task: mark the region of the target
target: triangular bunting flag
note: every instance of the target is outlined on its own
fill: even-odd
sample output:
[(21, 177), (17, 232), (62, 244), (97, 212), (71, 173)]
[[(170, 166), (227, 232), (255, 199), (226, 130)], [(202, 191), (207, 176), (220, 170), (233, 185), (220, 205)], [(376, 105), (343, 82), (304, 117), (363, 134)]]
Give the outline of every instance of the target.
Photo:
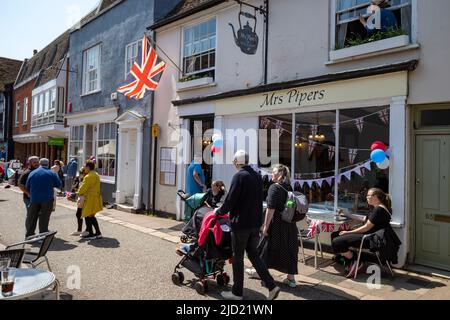
[(349, 163), (353, 165), (354, 163), (354, 161), (357, 155), (358, 149), (349, 149)]
[(364, 118), (359, 118), (355, 120), (355, 125), (357, 126), (359, 133), (362, 133), (364, 124)]
[(356, 172), (354, 173), (360, 176), (363, 176), (361, 169), (361, 166), (359, 166), (355, 168), (351, 171)]
[(342, 183), (341, 182), (342, 176), (342, 174), (338, 174), (340, 175), (337, 175), (336, 179), (338, 184)]
[(267, 117), (263, 117), (261, 120), (261, 124), (260, 125), (262, 129), (267, 129), (270, 123), (270, 121)]
[(324, 181), (324, 179), (320, 179), (316, 180), (316, 182), (319, 187), (320, 188), (321, 188)]
[(314, 182), (313, 180), (306, 180), (306, 182), (311, 189)]
[(332, 187), (332, 182), (333, 184), (334, 177), (329, 177), (325, 179), (325, 180), (330, 187)]
[(388, 109), (384, 109), (386, 110), (382, 110), (378, 112), (379, 117), (383, 122), (386, 125), (390, 124), (389, 123), (389, 114)]
[(335, 146), (328, 146), (328, 153), (329, 161), (331, 162), (334, 157), (335, 153)]
[(367, 161), (367, 162), (363, 164), (363, 167), (368, 170), (370, 171), (372, 170), (371, 165), (371, 161)]
[(308, 154), (310, 158), (315, 148), (316, 144), (316, 142), (311, 140), (309, 140), (308, 150)]
[(318, 125), (311, 125), (311, 133), (314, 138), (317, 134), (318, 132)]
[(351, 179), (351, 175), (352, 171), (351, 170), (346, 172), (345, 171), (344, 175), (347, 179), (349, 182)]

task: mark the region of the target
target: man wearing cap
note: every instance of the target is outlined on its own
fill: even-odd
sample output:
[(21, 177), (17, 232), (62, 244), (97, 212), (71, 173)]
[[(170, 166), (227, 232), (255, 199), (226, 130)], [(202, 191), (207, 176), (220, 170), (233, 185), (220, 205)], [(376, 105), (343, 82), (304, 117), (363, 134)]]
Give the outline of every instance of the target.
[(57, 174), (49, 170), (49, 159), (44, 158), (39, 161), (40, 167), (32, 172), (30, 174), (26, 182), (26, 188), (30, 195), (29, 217), (27, 217), (26, 226), (26, 237), (34, 235), (38, 219), (39, 219), (39, 232), (41, 233), (50, 231), (48, 229), (50, 215), (53, 209), (54, 195), (54, 188), (61, 188), (61, 182)]
[(270, 274), (265, 264), (261, 259), (258, 252), (257, 247), (260, 237), (260, 231), (263, 219), (263, 188), (262, 177), (249, 166), (249, 156), (244, 150), (238, 150), (234, 157), (233, 163), (238, 172), (234, 175), (231, 183), (230, 190), (222, 206), (216, 210), (216, 215), (230, 213), (232, 242), (233, 252), (233, 279), (234, 283), (231, 292), (222, 292), (222, 297), (231, 300), (243, 300), (244, 270), (244, 255), (245, 251), (264, 284), (269, 290), (268, 300), (276, 299), (281, 289), (276, 286), (273, 278)]

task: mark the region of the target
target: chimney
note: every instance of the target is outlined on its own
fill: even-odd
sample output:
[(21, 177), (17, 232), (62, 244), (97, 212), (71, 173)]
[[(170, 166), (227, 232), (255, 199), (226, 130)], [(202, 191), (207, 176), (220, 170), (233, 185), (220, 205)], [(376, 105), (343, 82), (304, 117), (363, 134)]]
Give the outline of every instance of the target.
[(38, 52), (38, 50), (34, 49), (33, 52), (33, 56), (37, 54)]

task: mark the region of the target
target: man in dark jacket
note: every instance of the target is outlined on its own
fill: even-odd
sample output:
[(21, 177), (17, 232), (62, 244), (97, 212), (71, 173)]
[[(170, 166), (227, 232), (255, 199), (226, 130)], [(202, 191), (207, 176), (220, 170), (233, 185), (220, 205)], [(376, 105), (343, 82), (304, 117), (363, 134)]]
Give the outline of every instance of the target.
[(262, 223), (263, 186), (261, 176), (249, 166), (249, 156), (244, 150), (238, 150), (234, 157), (233, 164), (238, 171), (233, 177), (229, 192), (222, 206), (216, 210), (216, 215), (220, 215), (230, 213), (233, 254), (233, 279), (234, 283), (231, 292), (222, 292), (222, 298), (233, 300), (242, 300), (243, 293), (244, 273), (244, 254), (246, 250), (249, 259), (269, 291), (268, 299), (273, 300), (279, 295), (280, 288), (276, 286), (273, 278), (268, 271), (267, 267), (260, 258), (258, 252), (257, 247), (260, 236), (260, 230)]

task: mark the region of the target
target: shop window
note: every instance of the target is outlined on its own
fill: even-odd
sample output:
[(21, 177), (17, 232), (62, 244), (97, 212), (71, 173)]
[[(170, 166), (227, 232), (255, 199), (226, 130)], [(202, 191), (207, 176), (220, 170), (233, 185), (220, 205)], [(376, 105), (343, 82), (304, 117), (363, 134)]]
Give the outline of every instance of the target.
[(336, 0), (336, 20), (335, 43), (335, 50), (376, 41), (401, 35), (411, 35), (411, 4), (412, 0), (397, 0), (385, 1), (386, 5), (380, 3), (380, 20), (379, 29), (371, 29), (367, 27), (360, 21), (360, 17), (364, 18), (365, 23), (375, 21), (367, 18), (373, 15), (371, 9), (371, 0)]
[(183, 75), (186, 75), (179, 82), (183, 82), (205, 77), (214, 77), (214, 73), (216, 61), (216, 18), (201, 23), (191, 27), (184, 28), (183, 35)]
[(69, 153), (70, 157), (76, 157), (80, 168), (83, 163), (83, 156), (84, 154), (83, 149), (84, 127), (85, 126), (72, 126), (70, 129), (70, 134)]
[[(258, 164), (260, 168), (265, 168), (266, 171), (271, 172), (270, 168), (274, 165), (279, 163), (285, 165), (291, 169), (292, 167), (292, 114), (285, 115), (278, 115), (264, 116), (259, 118), (259, 127), (260, 131), (259, 136), (259, 151)], [(272, 182), (264, 175), (264, 197), (266, 197), (269, 186)]]
[(337, 175), (339, 184), (338, 193), (338, 207), (346, 209), (353, 213), (363, 214), (367, 214), (369, 210), (366, 199), (368, 189), (375, 187), (381, 189), (388, 194), (389, 190), (389, 169), (380, 170), (375, 163), (370, 162), (371, 146), (374, 141), (381, 141), (389, 148), (389, 142), (388, 107), (378, 107), (374, 108), (364, 108), (340, 110), (339, 115), (340, 119), (339, 128), (339, 174)]
[(115, 167), (116, 149), (116, 145), (117, 127), (115, 123), (103, 123), (98, 125), (97, 154), (97, 172), (102, 176), (111, 177), (115, 177)]
[[(260, 134), (259, 149), (260, 158), (259, 167), (270, 174), (267, 163), (262, 163), (261, 156), (265, 151), (260, 149), (267, 145), (270, 162), (269, 167), (277, 162), (287, 165), (292, 171), (292, 182), (294, 190), (302, 192), (307, 196), (312, 208), (328, 211), (335, 211), (339, 208), (346, 209), (352, 213), (367, 214), (369, 209), (366, 200), (367, 191), (375, 186), (389, 193), (389, 164), (384, 163), (378, 165), (371, 161), (371, 147), (374, 142), (379, 141), (383, 142), (387, 148), (386, 152), (389, 156), (389, 106), (351, 109), (335, 110), (307, 113), (300, 113), (295, 115), (295, 133), (292, 137), (292, 115), (273, 115), (260, 117), (260, 129), (270, 129)], [(278, 129), (283, 132), (279, 137), (279, 141), (275, 149), (271, 140), (272, 129)], [(271, 183), (265, 176), (265, 192)], [(338, 135), (340, 140), (335, 140)], [(292, 153), (294, 157), (291, 163)]]
[(335, 160), (334, 160), (336, 145), (334, 129), (336, 121), (336, 111), (323, 111), (325, 112), (305, 113), (296, 115), (295, 160), (294, 189), (303, 193), (308, 197), (309, 202), (315, 206), (328, 210), (333, 210), (334, 202), (334, 186)]

